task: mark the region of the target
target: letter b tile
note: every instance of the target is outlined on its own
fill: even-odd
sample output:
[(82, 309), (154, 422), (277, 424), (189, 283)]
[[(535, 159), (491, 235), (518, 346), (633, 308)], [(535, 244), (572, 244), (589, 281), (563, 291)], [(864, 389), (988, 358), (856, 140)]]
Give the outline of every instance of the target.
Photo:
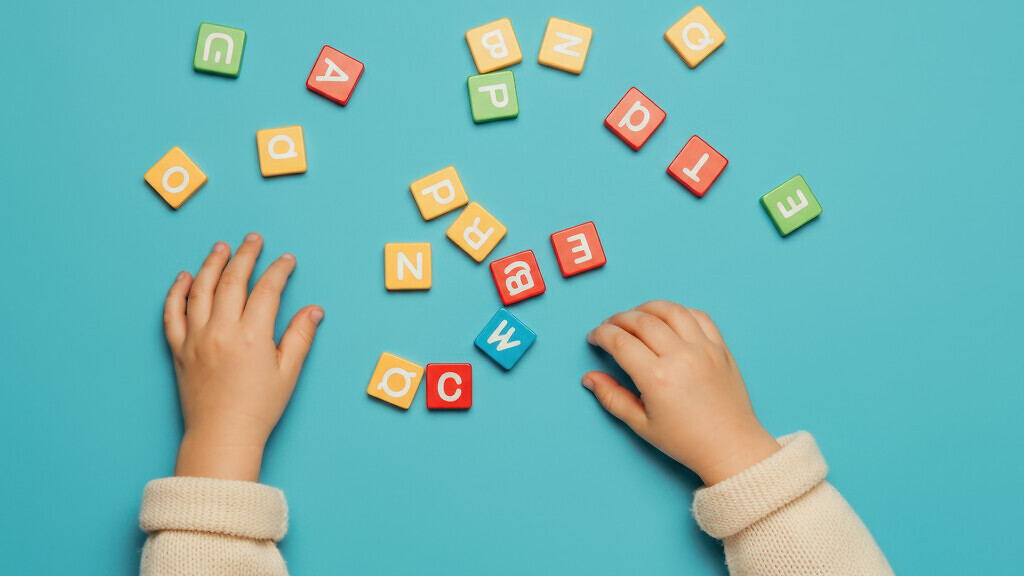
[(493, 261), (490, 265), (491, 271), (503, 305), (507, 306), (543, 293), (546, 288), (534, 254), (532, 250), (527, 250), (510, 256)]
[(239, 74), (246, 36), (246, 32), (240, 29), (217, 25), (204, 22), (200, 24), (194, 60), (194, 69), (198, 71), (232, 77), (237, 77)]
[(506, 370), (510, 370), (519, 361), (526, 351), (536, 340), (536, 334), (506, 309), (500, 308), (476, 338), (475, 345), (493, 360)]
[(475, 64), (479, 73), (483, 74), (515, 64), (522, 60), (522, 53), (509, 18), (503, 18), (466, 31), (466, 40)]

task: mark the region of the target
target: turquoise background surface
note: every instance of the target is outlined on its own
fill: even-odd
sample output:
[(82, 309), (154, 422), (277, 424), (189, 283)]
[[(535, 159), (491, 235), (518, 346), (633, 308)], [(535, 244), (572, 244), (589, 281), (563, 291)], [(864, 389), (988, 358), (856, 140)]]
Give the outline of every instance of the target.
[[(320, 303), (328, 313), (290, 407), (268, 447), (262, 481), (287, 490), (292, 528), (281, 548), (294, 574), (726, 574), (720, 545), (700, 532), (687, 511), (699, 479), (644, 444), (602, 410), (578, 383), (583, 371), (610, 365), (584, 342), (584, 332), (613, 312), (658, 297), (711, 311), (740, 363), (759, 415), (773, 434), (813, 431), (832, 467), (830, 477), (874, 533), (897, 573), (994, 574), (1019, 570), (1022, 376), (1022, 188), (1020, 184), (1022, 56), (1018, 39), (1024, 8), (1020, 2), (707, 2), (705, 6), (729, 36), (725, 45), (695, 70), (688, 69), (661, 36), (693, 3), (523, 0), (515, 3), (456, 2), (16, 3), (6, 7), (0, 51), (4, 72), (0, 238), (5, 254), (0, 292), (0, 436), (0, 545), (6, 574), (133, 574), (144, 539), (136, 524), (141, 491), (147, 480), (171, 474), (181, 427), (173, 373), (162, 336), (161, 309), (166, 289), (179, 269), (195, 270), (216, 239), (236, 245), (253, 229), (267, 238), (260, 269), (284, 250), (299, 257), (279, 324), (306, 303)], [(455, 164), (470, 195), (510, 227), (494, 257), (533, 248), (549, 285), (545, 295), (511, 307), (539, 336), (536, 344), (508, 374), (473, 348), (473, 338), (500, 305), (486, 265), (477, 265), (443, 236), (454, 215), (424, 223), (408, 191), (408, 183), (448, 164)], [(421, 393), (408, 413), (388, 408), (364, 394), (377, 357), (384, 349), (421, 363), (472, 361), (475, 372), (474, 407), (467, 413), (428, 413)], [(474, 68), (463, 35), (469, 27), (510, 16), (525, 55), (515, 71), (521, 111), (516, 120), (473, 125), (465, 85)], [(601, 124), (613, 105), (634, 84), (668, 112), (668, 119), (639, 153), (633, 153)], [(175, 213), (142, 181), (143, 172), (177, 144), (209, 175), (209, 183)], [(242, 28), (249, 33), (239, 79), (194, 73), (192, 57), (201, 20)], [(609, 257), (606, 268), (567, 280), (560, 278), (547, 235), (587, 220), (595, 220)], [(779, 237), (757, 199), (798, 172), (805, 176), (825, 212), (786, 239)], [(428, 293), (385, 293), (382, 248), (388, 241), (431, 241), (435, 283)], [(307, 91), (304, 80), (325, 42), (365, 62), (366, 72), (346, 109)], [(579, 78), (535, 63), (550, 15), (589, 25), (596, 30), (585, 69)], [(307, 174), (264, 181), (258, 169), (255, 130), (302, 124), (310, 166)], [(704, 199), (696, 199), (664, 172), (690, 135), (700, 134), (731, 161)]]

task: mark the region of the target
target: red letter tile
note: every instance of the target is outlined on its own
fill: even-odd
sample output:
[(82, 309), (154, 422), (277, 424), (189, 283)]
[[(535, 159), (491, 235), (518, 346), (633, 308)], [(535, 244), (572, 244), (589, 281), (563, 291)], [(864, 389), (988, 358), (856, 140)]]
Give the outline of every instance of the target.
[(469, 409), (472, 404), (472, 366), (467, 363), (457, 363), (453, 364), (428, 364), (426, 368), (427, 406), (430, 410), (443, 409)]
[(666, 113), (636, 88), (632, 87), (620, 101), (605, 119), (605, 125), (616, 134), (634, 150), (639, 150), (666, 118)]
[(502, 302), (506, 306), (540, 294), (545, 291), (545, 285), (532, 249), (521, 252), (495, 261), (490, 264), (492, 274)]
[(694, 135), (684, 146), (669, 166), (666, 172), (698, 197), (703, 196), (728, 164), (728, 160), (698, 136)]
[(364, 65), (358, 61), (329, 46), (325, 45), (319, 55), (306, 83), (307, 88), (341, 105), (346, 105), (364, 70)]
[(602, 266), (607, 262), (600, 239), (595, 226), (593, 222), (587, 222), (550, 235), (551, 242), (563, 276), (568, 277)]

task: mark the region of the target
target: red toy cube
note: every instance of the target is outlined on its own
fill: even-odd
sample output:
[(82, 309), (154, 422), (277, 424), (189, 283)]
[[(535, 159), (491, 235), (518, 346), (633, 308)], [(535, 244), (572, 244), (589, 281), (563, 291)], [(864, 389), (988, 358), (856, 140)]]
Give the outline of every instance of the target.
[(426, 400), (428, 409), (469, 409), (472, 404), (472, 366), (467, 363), (456, 363), (452, 364), (426, 364)]
[(666, 113), (636, 88), (632, 87), (618, 103), (605, 120), (606, 127), (615, 133), (635, 151), (639, 150), (666, 118)]
[(546, 288), (534, 254), (530, 249), (495, 261), (490, 264), (492, 274), (502, 302), (506, 306), (543, 293)]
[(728, 160), (698, 136), (694, 135), (685, 145), (668, 167), (667, 173), (698, 197), (702, 197), (726, 167)]
[(568, 277), (602, 266), (606, 263), (606, 257), (596, 227), (592, 221), (551, 234), (551, 242), (563, 276)]
[(322, 49), (311, 72), (307, 79), (306, 85), (308, 89), (321, 95), (341, 105), (346, 105), (364, 70), (364, 65), (360, 62), (329, 46), (325, 45)]

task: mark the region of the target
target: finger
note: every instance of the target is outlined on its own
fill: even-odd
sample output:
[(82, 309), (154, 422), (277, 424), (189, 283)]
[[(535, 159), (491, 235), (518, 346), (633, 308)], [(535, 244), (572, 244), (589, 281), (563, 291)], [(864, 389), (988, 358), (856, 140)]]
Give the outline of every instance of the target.
[(601, 324), (589, 333), (587, 338), (590, 343), (600, 347), (609, 353), (626, 372), (634, 377), (642, 371), (645, 366), (657, 361), (657, 357), (647, 346), (634, 336), (615, 324)]
[(719, 344), (724, 344), (724, 339), (719, 329), (706, 312), (688, 307), (687, 309), (697, 322), (708, 339)]
[(217, 242), (204, 262), (189, 291), (186, 314), (189, 328), (203, 326), (209, 320), (213, 304), (214, 293), (222, 272), (230, 256), (230, 248), (225, 242)]
[(324, 316), (324, 310), (318, 306), (312, 305), (302, 309), (294, 316), (284, 334), (278, 347), (279, 355), (279, 362), (283, 370), (297, 377), (308, 354), (318, 327)]
[(606, 322), (619, 326), (639, 339), (656, 354), (663, 355), (686, 344), (662, 319), (648, 313), (636, 310), (629, 310), (612, 316)]
[(611, 376), (603, 372), (593, 371), (584, 375), (582, 382), (583, 386), (591, 391), (604, 409), (623, 422), (639, 435), (645, 436), (648, 421), (643, 401), (633, 393), (622, 386)]
[(176, 353), (184, 342), (187, 333), (186, 302), (193, 279), (189, 272), (181, 271), (169, 289), (165, 302), (163, 318), (166, 338), (171, 349)]
[(271, 264), (264, 272), (254, 287), (245, 308), (243, 315), (243, 320), (257, 326), (265, 328), (272, 332), (279, 308), (281, 295), (287, 283), (289, 277), (295, 268), (296, 260), (294, 256), (286, 253)]
[(635, 308), (636, 309), (661, 318), (679, 337), (688, 342), (700, 342), (708, 339), (699, 324), (687, 308), (675, 303), (662, 300), (658, 300), (645, 303)]
[(242, 316), (248, 294), (248, 285), (256, 260), (260, 253), (263, 243), (262, 237), (256, 233), (249, 233), (226, 267), (219, 281), (214, 299), (214, 315), (230, 320), (236, 320)]

